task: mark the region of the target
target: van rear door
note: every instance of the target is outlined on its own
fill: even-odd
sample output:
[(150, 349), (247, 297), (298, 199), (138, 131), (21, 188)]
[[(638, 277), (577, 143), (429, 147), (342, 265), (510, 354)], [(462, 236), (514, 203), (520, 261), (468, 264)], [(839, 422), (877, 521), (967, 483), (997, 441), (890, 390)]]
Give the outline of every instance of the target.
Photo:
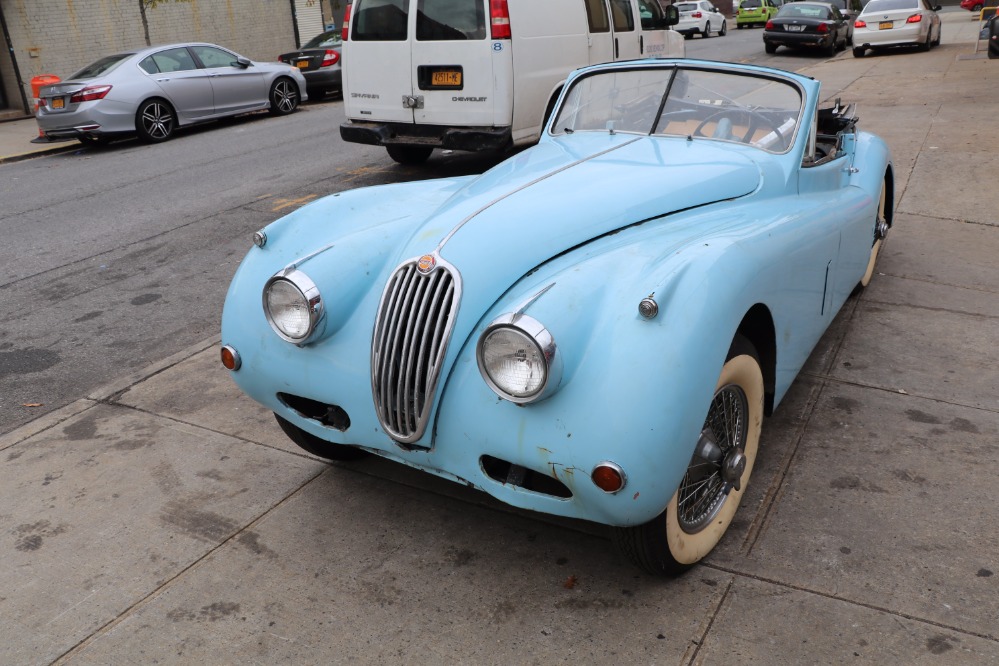
[[(510, 52), (511, 42), (507, 39), (490, 40), (490, 0), (410, 0), (416, 6), (413, 19), (415, 38), (412, 42), (412, 77), (418, 102), (413, 114), (417, 123), (456, 126), (508, 126), (512, 120), (512, 100), (501, 92), (509, 89), (512, 82), (494, 80), (494, 59), (504, 64), (513, 59)], [(506, 112), (497, 117), (494, 111), (502, 95)], [(500, 66), (501, 72), (509, 68)]]
[(410, 0), (353, 0), (349, 22), (349, 40), (344, 43), (344, 97), (347, 117), (355, 120), (389, 122), (414, 122), (413, 105), (407, 100), (413, 96), (413, 87), (411, 82), (412, 56), (409, 36), (412, 31), (409, 8)]

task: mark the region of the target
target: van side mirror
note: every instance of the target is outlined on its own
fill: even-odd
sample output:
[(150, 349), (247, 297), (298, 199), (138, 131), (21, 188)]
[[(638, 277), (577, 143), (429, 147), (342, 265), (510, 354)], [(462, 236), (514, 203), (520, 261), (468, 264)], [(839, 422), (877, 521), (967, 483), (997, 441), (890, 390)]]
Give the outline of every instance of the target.
[(679, 22), (679, 12), (678, 8), (674, 5), (669, 5), (665, 7), (665, 13), (666, 17), (665, 24), (667, 27), (675, 25)]

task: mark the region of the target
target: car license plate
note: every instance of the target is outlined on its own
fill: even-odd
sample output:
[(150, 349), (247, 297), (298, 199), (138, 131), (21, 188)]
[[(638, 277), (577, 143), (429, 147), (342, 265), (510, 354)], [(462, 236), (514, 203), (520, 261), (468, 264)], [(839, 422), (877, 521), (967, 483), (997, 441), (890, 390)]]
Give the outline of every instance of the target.
[(296, 62), (296, 66), (300, 69), (304, 69), (308, 68), (309, 64), (309, 60), (300, 60)]
[(880, 22), (879, 25), (879, 29), (881, 30), (892, 29), (893, 27), (893, 22), (891, 21), (886, 21), (884, 22)]
[(51, 99), (51, 108), (56, 109), (61, 109), (65, 107), (64, 99), (60, 97)]
[(462, 72), (458, 71), (434, 71), (431, 75), (431, 86), (444, 86), (453, 87), (462, 85)]
[(795, 32), (800, 32), (804, 31), (805, 26), (801, 25), (791, 25), (787, 26), (788, 31)]

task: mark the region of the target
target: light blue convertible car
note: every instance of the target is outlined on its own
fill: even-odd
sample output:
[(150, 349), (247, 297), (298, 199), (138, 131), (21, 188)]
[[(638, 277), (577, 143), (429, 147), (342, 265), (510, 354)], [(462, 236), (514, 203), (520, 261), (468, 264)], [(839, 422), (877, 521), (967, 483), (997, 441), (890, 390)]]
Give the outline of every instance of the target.
[(509, 505), (607, 524), (625, 554), (650, 572), (676, 574), (708, 555), (729, 526), (754, 469), (763, 418), (779, 404), (810, 352), (851, 292), (870, 281), (878, 251), (892, 221), (893, 169), (885, 142), (857, 129), (852, 106), (819, 107), (820, 82), (780, 70), (693, 60), (646, 60), (594, 66), (572, 74), (539, 144), (476, 176), (372, 187), (328, 196), (264, 227), (232, 280), (222, 317), (222, 361), (242, 390), (275, 413), (284, 431), (305, 450), (340, 461), (371, 452), (484, 491)]

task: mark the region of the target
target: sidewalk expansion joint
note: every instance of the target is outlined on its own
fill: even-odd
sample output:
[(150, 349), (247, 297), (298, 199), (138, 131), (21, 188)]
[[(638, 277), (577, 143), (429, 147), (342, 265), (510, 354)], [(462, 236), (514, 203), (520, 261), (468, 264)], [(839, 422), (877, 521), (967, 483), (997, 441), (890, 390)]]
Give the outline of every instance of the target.
[(696, 662), (697, 656), (705, 642), (716, 620), (726, 605), (729, 598), (731, 589), (734, 583), (734, 578), (730, 578), (716, 606), (709, 614), (707, 624), (701, 632), (697, 639), (691, 639), (692, 645), (689, 645), (681, 657), (680, 661), (690, 666)]
[(739, 571), (731, 568), (703, 562), (701, 566), (742, 578), (756, 581), (795, 591), (813, 595), (827, 599), (844, 603), (908, 620), (947, 630), (966, 636), (978, 638), (999, 644), (999, 639), (996, 635), (972, 631), (908, 613), (887, 608), (826, 592), (821, 591), (763, 576)]
[(857, 381), (844, 379), (827, 375), (812, 373), (803, 373), (799, 376), (806, 376), (824, 382), (873, 390), (925, 400), (937, 403), (966, 409), (970, 409), (999, 415), (999, 409), (967, 404), (911, 392), (900, 388), (884, 387)]

